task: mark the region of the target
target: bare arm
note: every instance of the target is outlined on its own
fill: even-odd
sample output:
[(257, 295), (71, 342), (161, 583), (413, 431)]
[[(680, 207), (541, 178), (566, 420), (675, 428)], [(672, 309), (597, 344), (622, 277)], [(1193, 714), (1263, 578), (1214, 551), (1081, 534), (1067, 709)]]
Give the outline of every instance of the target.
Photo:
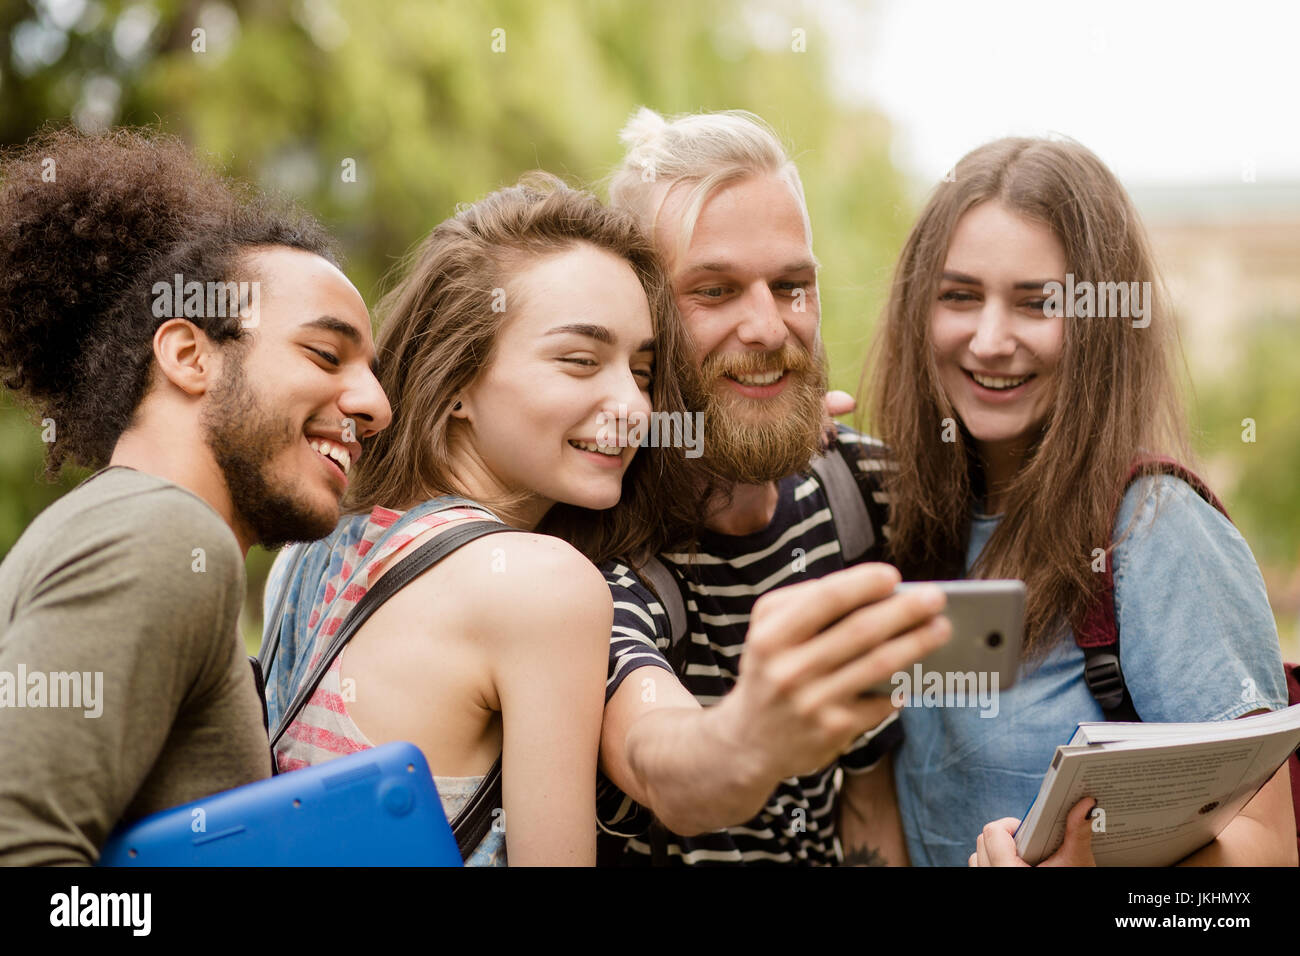
[(507, 574), (493, 575), (480, 599), (486, 618), (482, 638), (491, 648), (492, 680), (499, 696), (503, 725), (503, 797), (509, 865), (595, 865), (595, 780), (612, 608), (609, 590), (599, 572), (577, 552), (556, 538), (510, 535), (505, 543)]
[[(864, 565), (768, 593), (755, 603), (737, 685), (717, 706), (702, 710), (674, 677), (661, 669), (638, 669), (617, 691), (607, 707), (602, 742), (602, 765), (612, 781), (675, 832), (687, 836), (744, 822), (756, 814), (780, 780), (824, 767), (865, 731), (879, 724), (893, 709), (887, 697), (860, 698), (858, 694), (942, 644), (951, 630), (946, 619), (934, 617), (942, 606), (942, 592), (919, 590), (899, 597), (890, 596), (899, 575), (885, 565)], [(656, 693), (643, 696), (639, 681), (652, 672)]]
[(1284, 866), (1293, 867), (1297, 865), (1297, 849), (1294, 830), (1295, 822), (1288, 767), (1285, 763), (1221, 832), (1217, 839), (1178, 863), (1179, 866)]
[(844, 857), (844, 865), (874, 866), (910, 866), (895, 790), (891, 755), (887, 755), (869, 770), (854, 774), (846, 772), (839, 805), (839, 829)]
[(643, 667), (627, 676), (606, 706), (601, 745), (602, 770), (627, 795), (650, 810), (673, 832), (688, 836), (746, 821), (756, 815), (778, 781), (763, 773), (759, 761), (729, 745), (713, 711), (703, 709), (672, 673), (657, 667)]

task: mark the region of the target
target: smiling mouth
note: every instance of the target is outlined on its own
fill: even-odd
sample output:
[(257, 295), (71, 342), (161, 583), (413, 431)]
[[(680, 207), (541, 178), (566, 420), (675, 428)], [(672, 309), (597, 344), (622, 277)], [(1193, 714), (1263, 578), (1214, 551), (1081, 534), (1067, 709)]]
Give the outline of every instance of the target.
[(787, 370), (783, 369), (760, 373), (739, 375), (724, 374), (725, 377), (739, 384), (754, 387), (760, 387), (775, 384), (785, 376)]
[(592, 442), (586, 442), (573, 440), (569, 440), (568, 444), (573, 447), (580, 450), (601, 454), (610, 457), (621, 457), (622, 453), (622, 448), (618, 446), (608, 445), (602, 445)]
[(963, 373), (982, 387), (995, 391), (1008, 391), (1024, 384), (1036, 377), (1033, 373), (1024, 376), (1012, 377), (989, 376), (978, 374), (962, 369)]
[(346, 478), (349, 474), (352, 463), (350, 452), (342, 446), (323, 439), (311, 438), (307, 441), (314, 452), (325, 458), (340, 469)]

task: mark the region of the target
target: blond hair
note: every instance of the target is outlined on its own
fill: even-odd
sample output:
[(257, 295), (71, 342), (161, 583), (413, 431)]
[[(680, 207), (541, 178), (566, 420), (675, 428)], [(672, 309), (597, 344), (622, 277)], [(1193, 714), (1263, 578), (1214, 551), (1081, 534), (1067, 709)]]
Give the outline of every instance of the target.
[(811, 229), (803, 187), (796, 167), (773, 129), (758, 116), (743, 109), (680, 115), (667, 119), (649, 108), (640, 107), (619, 134), (627, 150), (622, 162), (609, 179), (610, 206), (631, 212), (647, 235), (654, 237), (661, 209), (668, 192), (678, 184), (690, 184), (675, 246), (675, 256), (678, 260), (689, 246), (696, 222), (706, 201), (720, 188), (753, 175), (769, 175), (788, 183), (798, 200), (803, 214), (808, 243), (811, 249)]

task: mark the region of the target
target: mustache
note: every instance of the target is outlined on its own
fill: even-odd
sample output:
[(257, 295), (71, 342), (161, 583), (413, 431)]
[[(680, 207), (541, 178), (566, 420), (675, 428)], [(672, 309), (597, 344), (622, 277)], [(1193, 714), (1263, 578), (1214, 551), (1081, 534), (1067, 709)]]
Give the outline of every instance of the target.
[(786, 343), (781, 349), (775, 350), (725, 353), (708, 356), (702, 364), (702, 371), (706, 377), (752, 375), (776, 371), (788, 371), (797, 374), (807, 374), (815, 370), (816, 362), (809, 350)]

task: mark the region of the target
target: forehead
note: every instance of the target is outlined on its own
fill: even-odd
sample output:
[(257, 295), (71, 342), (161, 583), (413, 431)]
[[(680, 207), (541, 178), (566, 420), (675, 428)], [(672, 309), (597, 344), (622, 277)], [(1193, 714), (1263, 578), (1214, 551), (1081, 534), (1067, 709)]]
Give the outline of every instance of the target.
[(337, 267), (319, 255), (305, 250), (280, 246), (256, 248), (247, 253), (244, 262), (249, 279), (259, 282), (263, 304), (277, 311), (291, 311), (296, 314), (347, 311), (349, 319), (361, 319), (368, 334), (369, 328), (368, 313), (363, 299), (351, 282)]
[[(695, 224), (689, 246), (679, 262), (675, 260), (673, 271), (678, 274), (709, 264), (727, 264), (744, 273), (759, 275), (783, 273), (796, 263), (813, 263), (808, 223), (803, 206), (790, 182), (771, 176), (749, 176), (718, 189), (704, 203)], [(661, 249), (675, 250), (691, 187), (680, 183), (668, 192), (662, 207), (655, 237)]]
[(1065, 250), (1059, 239), (1047, 224), (1027, 217), (999, 202), (991, 201), (982, 203), (966, 211), (958, 221), (950, 240), (945, 264), (946, 268), (975, 275), (983, 273), (990, 276), (1011, 275), (1054, 276), (1065, 269)]
[(618, 255), (584, 241), (531, 262), (514, 275), (506, 290), (508, 322), (502, 334), (545, 334), (553, 325), (580, 322), (599, 324), (615, 330), (620, 326), (635, 325), (637, 335), (646, 336), (650, 325), (649, 306), (645, 292), (630, 263)]

